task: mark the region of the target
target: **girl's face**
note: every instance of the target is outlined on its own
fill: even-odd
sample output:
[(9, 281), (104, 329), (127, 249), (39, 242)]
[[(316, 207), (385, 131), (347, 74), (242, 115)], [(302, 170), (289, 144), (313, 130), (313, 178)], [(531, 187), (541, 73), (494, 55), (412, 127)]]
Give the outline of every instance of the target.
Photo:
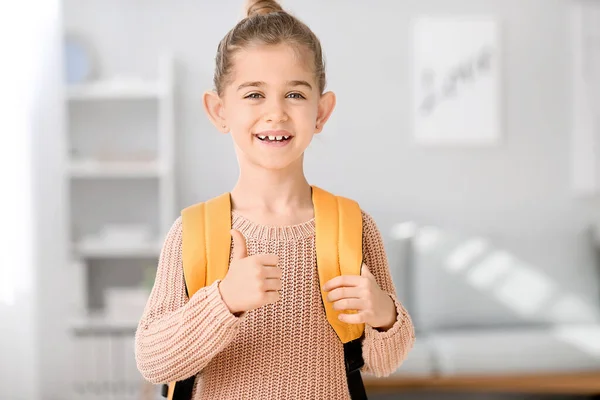
[(255, 46), (244, 49), (235, 54), (232, 72), (220, 98), (214, 92), (205, 97), (205, 107), (214, 124), (223, 132), (230, 132), (233, 138), (240, 163), (250, 163), (268, 169), (283, 169), (293, 164), (302, 162), (302, 156), (315, 134), (321, 132), (335, 105), (335, 97), (332, 92), (321, 95), (308, 51), (299, 51), (287, 45), (283, 44), (274, 46)]

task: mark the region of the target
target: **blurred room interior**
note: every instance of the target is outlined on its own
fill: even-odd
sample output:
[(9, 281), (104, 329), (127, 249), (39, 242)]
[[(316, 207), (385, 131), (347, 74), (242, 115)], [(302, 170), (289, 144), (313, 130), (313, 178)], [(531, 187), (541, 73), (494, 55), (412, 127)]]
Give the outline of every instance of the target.
[[(311, 27), (322, 41), (327, 62), (328, 88), (337, 94), (338, 105), (324, 132), (313, 141), (306, 155), (306, 173), (311, 182), (357, 200), (371, 214), (383, 233), (396, 290), (416, 323), (417, 345), (396, 373), (387, 378), (364, 377), (373, 399), (593, 399), (600, 394), (600, 0), (288, 0), (281, 3)], [(164, 236), (183, 207), (230, 190), (239, 172), (229, 136), (217, 133), (202, 109), (202, 93), (212, 88), (215, 52), (221, 37), (242, 17), (243, 0), (198, 1), (186, 0), (46, 0), (0, 4), (0, 39), (2, 54), (0, 130), (5, 141), (0, 151), (1, 217), (4, 227), (0, 244), (0, 400), (160, 399), (160, 388), (143, 382), (134, 362), (134, 333), (152, 284)]]

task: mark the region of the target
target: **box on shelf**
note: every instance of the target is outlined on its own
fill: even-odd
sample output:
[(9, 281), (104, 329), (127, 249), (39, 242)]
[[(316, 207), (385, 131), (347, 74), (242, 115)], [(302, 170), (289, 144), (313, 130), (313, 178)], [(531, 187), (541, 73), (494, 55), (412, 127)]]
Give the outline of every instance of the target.
[(149, 292), (146, 288), (140, 287), (111, 287), (104, 290), (105, 302), (105, 314), (107, 319), (122, 320), (135, 320), (140, 318), (143, 312), (149, 296)]
[(81, 246), (92, 247), (100, 245), (109, 245), (112, 247), (127, 247), (144, 245), (154, 243), (151, 229), (148, 225), (140, 224), (105, 224), (97, 233), (85, 235), (80, 241)]
[(105, 224), (99, 232), (99, 238), (103, 240), (111, 242), (115, 241), (120, 242), (126, 242), (145, 243), (151, 240), (152, 233), (149, 226), (142, 224)]

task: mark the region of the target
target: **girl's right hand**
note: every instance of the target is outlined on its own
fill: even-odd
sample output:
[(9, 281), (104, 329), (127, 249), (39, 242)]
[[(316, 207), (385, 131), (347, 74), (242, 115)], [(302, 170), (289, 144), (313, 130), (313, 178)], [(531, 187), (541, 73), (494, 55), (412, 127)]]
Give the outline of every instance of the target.
[(259, 254), (248, 257), (246, 241), (243, 235), (238, 230), (230, 230), (234, 245), (233, 249), (234, 253), (228, 272), (219, 285), (221, 296), (231, 313), (236, 314), (252, 310), (279, 300), (281, 287), (281, 269), (277, 266), (279, 259), (276, 254)]

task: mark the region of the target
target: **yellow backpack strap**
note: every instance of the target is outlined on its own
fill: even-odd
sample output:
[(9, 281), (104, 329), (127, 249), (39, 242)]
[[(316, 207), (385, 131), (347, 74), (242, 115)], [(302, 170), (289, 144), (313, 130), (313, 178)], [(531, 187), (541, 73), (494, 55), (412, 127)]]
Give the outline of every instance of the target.
[[(182, 248), (183, 270), (187, 293), (190, 299), (201, 287), (209, 286), (217, 280), (225, 278), (229, 265), (231, 242), (231, 202), (229, 193), (225, 193), (206, 202), (193, 205), (186, 208), (182, 211)], [(163, 387), (163, 396), (170, 400), (190, 400), (195, 380), (195, 376), (180, 382), (172, 382)]]
[(199, 203), (186, 208), (182, 212), (182, 228), (183, 232), (182, 249), (184, 276), (189, 298), (202, 287), (209, 286), (217, 280), (224, 278), (228, 270), (231, 245), (231, 205), (229, 193), (225, 193), (204, 203)]
[[(315, 217), (317, 266), (321, 286), (333, 278), (340, 275), (360, 275), (363, 260), (362, 249), (362, 214), (359, 205), (355, 201), (338, 196), (312, 185), (312, 195)], [(332, 304), (326, 300), (327, 293), (322, 291), (323, 302), (328, 321), (344, 344), (348, 343), (363, 336), (364, 324), (349, 324), (341, 321), (337, 318), (341, 312), (334, 309)]]

